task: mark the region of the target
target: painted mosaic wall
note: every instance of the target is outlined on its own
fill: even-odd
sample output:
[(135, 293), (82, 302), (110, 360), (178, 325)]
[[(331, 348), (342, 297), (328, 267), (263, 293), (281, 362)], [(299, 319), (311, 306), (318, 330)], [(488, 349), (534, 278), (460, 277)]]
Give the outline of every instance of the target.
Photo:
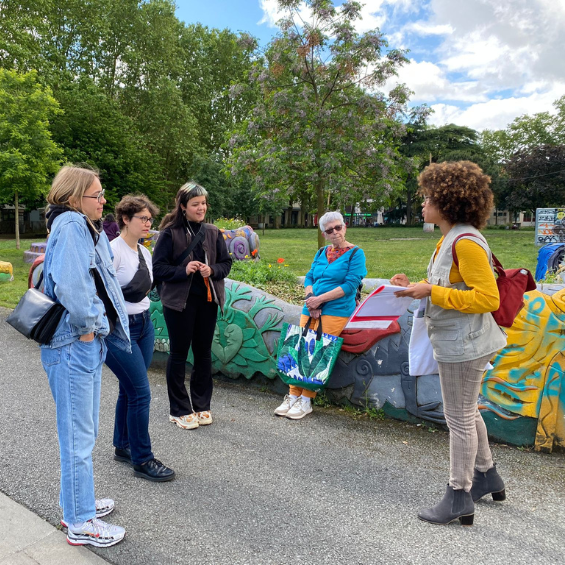
[[(508, 332), (508, 345), (493, 359), (494, 368), (485, 374), (479, 403), (491, 437), (496, 440), (517, 445), (535, 445), (538, 450), (550, 451), (556, 446), (565, 447), (565, 390), (563, 386), (565, 363), (563, 351), (565, 347), (565, 288), (551, 296), (535, 290), (525, 296), (525, 306)], [(387, 330), (356, 330), (343, 332), (344, 344), (325, 393), (334, 401), (345, 402), (364, 407), (382, 408), (389, 416), (414, 422), (423, 420), (439, 424), (445, 423), (438, 375), (410, 376), (408, 370), (408, 348), (413, 312), (419, 303), (415, 300), (410, 310)], [(298, 323), (301, 308), (288, 304), (249, 286), (227, 280), (225, 313), (219, 317), (212, 348), (213, 371), (235, 379), (242, 377), (249, 380), (258, 373), (270, 379), (277, 379), (275, 364), (276, 347), (283, 321)], [(160, 302), (152, 302), (151, 311), (156, 330), (155, 350), (168, 352), (168, 337)]]

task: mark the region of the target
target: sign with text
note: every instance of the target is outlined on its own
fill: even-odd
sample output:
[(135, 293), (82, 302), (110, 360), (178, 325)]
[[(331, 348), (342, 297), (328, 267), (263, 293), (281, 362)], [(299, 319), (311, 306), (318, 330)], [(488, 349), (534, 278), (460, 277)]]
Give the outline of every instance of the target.
[(558, 243), (565, 242), (565, 208), (538, 208), (536, 211), (536, 228), (535, 241), (537, 245), (544, 245), (550, 243)]

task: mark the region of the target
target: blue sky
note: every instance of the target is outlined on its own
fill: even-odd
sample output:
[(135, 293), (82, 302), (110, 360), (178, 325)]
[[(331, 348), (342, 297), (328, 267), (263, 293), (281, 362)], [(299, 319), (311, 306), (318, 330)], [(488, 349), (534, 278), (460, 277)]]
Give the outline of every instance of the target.
[[(429, 121), (436, 124), (454, 123), (478, 129), (502, 129), (517, 116), (553, 110), (552, 103), (565, 94), (565, 0), (365, 0), (361, 20), (356, 24), (359, 33), (379, 26), (388, 39), (390, 46), (409, 49), (410, 64), (401, 69), (398, 80), (407, 84), (414, 92), (412, 104), (426, 103), (435, 110)], [(276, 32), (275, 22), (279, 17), (276, 0), (177, 0), (177, 17), (187, 23), (200, 22), (207, 26), (249, 32), (265, 45)], [(385, 88), (393, 87), (392, 81)]]

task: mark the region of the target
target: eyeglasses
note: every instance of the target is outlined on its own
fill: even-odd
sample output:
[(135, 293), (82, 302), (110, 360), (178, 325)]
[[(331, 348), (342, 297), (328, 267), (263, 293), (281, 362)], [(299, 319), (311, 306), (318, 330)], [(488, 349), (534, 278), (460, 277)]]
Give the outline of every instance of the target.
[(144, 216), (135, 216), (135, 215), (132, 217), (140, 219), (142, 223), (147, 224), (145, 223), (149, 223), (149, 225), (152, 225), (154, 221), (154, 219), (150, 217)]
[(83, 195), (83, 198), (90, 198), (97, 199), (98, 202), (100, 202), (102, 198), (103, 198), (105, 193), (105, 188), (98, 193), (94, 195)]
[(341, 225), (336, 226), (333, 228), (326, 229), (325, 232), (327, 235), (331, 235), (334, 231), (334, 230), (337, 232), (341, 232), (341, 231), (344, 226), (343, 224)]

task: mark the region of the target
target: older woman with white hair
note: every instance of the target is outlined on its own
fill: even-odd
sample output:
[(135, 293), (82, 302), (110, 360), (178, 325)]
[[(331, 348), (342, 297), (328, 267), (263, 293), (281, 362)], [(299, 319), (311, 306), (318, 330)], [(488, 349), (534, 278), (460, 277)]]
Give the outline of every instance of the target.
[[(313, 320), (309, 328), (316, 329), (320, 319), (325, 333), (339, 336), (356, 307), (355, 297), (358, 287), (367, 273), (364, 251), (346, 240), (346, 227), (342, 214), (336, 211), (324, 214), (319, 221), (320, 228), (330, 245), (319, 249), (315, 256), (304, 282), (306, 297), (300, 323), (303, 328), (311, 316)], [(291, 385), (282, 403), (276, 410), (274, 414), (292, 419), (300, 419), (312, 412), (312, 400), (317, 393)]]

